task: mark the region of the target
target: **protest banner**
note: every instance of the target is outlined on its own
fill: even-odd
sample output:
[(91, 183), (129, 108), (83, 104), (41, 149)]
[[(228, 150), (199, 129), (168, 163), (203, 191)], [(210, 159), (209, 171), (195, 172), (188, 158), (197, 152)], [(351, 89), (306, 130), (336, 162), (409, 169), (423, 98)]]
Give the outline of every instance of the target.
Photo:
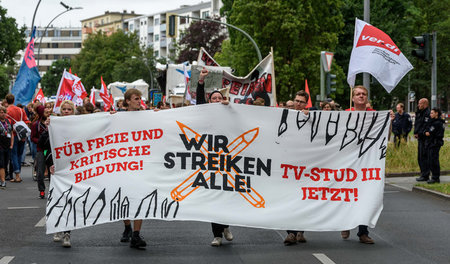
[(149, 111), (106, 113), (79, 116), (51, 117), (50, 134), (55, 171), (50, 185), (46, 213), (47, 233), (75, 229), (127, 219), (192, 220), (261, 228), (317, 231), (348, 230), (362, 224), (374, 227), (383, 207), (385, 160), (390, 120), (388, 111), (375, 112), (310, 111), (308, 115), (293, 110), (235, 104), (206, 104), (155, 112)]
[(384, 87), (386, 91), (390, 93), (400, 81), (413, 67), (408, 60), (388, 35), (379, 29), (363, 21), (356, 18), (355, 25), (355, 30), (353, 47), (350, 59), (347, 81), (350, 87), (354, 87), (357, 73), (365, 72), (369, 73), (376, 78), (379, 83)]

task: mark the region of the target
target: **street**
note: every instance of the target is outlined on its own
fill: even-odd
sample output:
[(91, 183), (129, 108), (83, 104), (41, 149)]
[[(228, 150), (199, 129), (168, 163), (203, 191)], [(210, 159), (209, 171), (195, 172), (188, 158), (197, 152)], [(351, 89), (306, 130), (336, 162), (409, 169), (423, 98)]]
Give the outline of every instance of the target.
[(385, 188), (384, 201), (384, 208), (376, 228), (370, 229), (370, 235), (375, 241), (374, 245), (360, 244), (356, 234), (358, 229), (352, 229), (349, 240), (342, 240), (339, 232), (304, 232), (308, 242), (287, 247), (282, 244), (287, 232), (280, 230), (269, 230), (240, 227), (231, 227), (234, 237), (232, 242), (225, 241), (221, 247), (211, 247), (212, 235), (210, 224), (201, 222), (145, 220), (141, 232), (148, 244), (146, 250), (138, 250), (130, 248), (128, 243), (121, 243), (120, 239), (123, 229), (122, 221), (73, 231), (71, 236), (72, 248), (62, 248), (61, 243), (53, 242), (52, 235), (45, 235), (44, 219), (46, 200), (38, 199), (37, 185), (31, 178), (31, 167), (22, 167), (23, 183), (8, 183), (6, 190), (0, 190), (1, 203), (0, 208), (0, 264), (12, 263), (175, 263), (366, 263), (450, 263), (450, 201), (441, 198), (398, 188), (387, 184)]

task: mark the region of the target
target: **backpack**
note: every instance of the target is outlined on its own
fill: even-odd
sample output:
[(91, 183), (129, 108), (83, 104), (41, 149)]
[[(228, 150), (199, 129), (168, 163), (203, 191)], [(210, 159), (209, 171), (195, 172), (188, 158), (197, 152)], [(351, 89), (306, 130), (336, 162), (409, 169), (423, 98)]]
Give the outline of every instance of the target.
[(15, 119), (8, 115), (11, 119), (15, 121), (14, 125), (13, 123), (13, 128), (17, 135), (18, 139), (23, 141), (31, 135), (31, 131), (27, 124), (23, 121), (22, 122), (23, 113), (21, 110), (21, 116), (20, 121), (15, 120)]

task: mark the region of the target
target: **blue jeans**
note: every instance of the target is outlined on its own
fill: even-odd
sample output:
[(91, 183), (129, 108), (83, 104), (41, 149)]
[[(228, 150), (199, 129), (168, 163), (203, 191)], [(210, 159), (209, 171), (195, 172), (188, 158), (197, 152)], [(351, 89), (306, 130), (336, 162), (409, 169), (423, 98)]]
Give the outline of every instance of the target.
[(35, 160), (36, 156), (37, 149), (37, 145), (34, 143), (30, 141), (29, 140), (30, 144), (30, 150), (33, 161)]
[(21, 171), (21, 160), (24, 149), (25, 142), (20, 140), (19, 140), (17, 136), (15, 136), (14, 139), (14, 143), (13, 148), (11, 152), (11, 158), (13, 165), (13, 171), (15, 174), (19, 174)]

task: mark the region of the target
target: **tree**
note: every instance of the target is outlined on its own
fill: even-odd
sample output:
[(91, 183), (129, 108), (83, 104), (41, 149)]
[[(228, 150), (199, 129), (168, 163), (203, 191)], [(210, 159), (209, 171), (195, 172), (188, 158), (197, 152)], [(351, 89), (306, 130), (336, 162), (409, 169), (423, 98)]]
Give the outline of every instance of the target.
[(187, 61), (193, 62), (197, 60), (198, 53), (201, 47), (205, 48), (209, 54), (214, 54), (219, 51), (220, 51), (222, 42), (226, 37), (226, 35), (221, 24), (209, 21), (196, 21), (191, 23), (189, 27), (182, 33), (182, 37), (178, 44), (179, 53), (178, 58), (175, 62), (180, 63)]
[[(331, 0), (321, 1), (308, 0), (302, 1), (260, 0), (247, 1), (243, 0), (233, 0), (232, 10), (220, 10), (230, 15), (226, 18), (228, 22), (242, 29), (252, 36), (259, 47), (263, 56), (268, 54), (273, 46), (276, 77), (277, 95), (278, 100), (290, 100), (296, 92), (304, 88), (305, 79), (308, 79), (309, 87), (312, 95), (319, 93), (320, 75), (319, 67), (320, 61), (320, 51), (326, 50), (333, 51), (338, 43), (338, 35), (344, 25), (340, 9), (343, 1), (335, 1)], [(230, 40), (230, 45), (223, 48), (222, 54), (232, 54), (232, 56), (224, 56), (217, 54), (218, 63), (225, 66), (230, 66), (235, 69), (238, 75), (245, 76), (258, 62), (255, 50), (250, 41), (241, 33), (229, 28)], [(335, 62), (334, 73), (340, 78), (345, 78), (341, 67)]]
[(14, 58), (18, 51), (24, 49), (26, 45), (25, 40), (25, 26), (19, 29), (14, 18), (5, 16), (8, 10), (0, 6), (0, 64), (4, 64), (13, 61)]
[(130, 82), (139, 79), (143, 79), (147, 82), (151, 81), (147, 64), (154, 73), (154, 67), (155, 61), (152, 49), (142, 50), (139, 43), (139, 40), (136, 34), (126, 34), (120, 30), (108, 36), (101, 32), (92, 35), (82, 44), (84, 45), (81, 51), (72, 62), (72, 71), (78, 74), (87, 90), (90, 91), (91, 87), (100, 87), (100, 76), (102, 76), (106, 84), (117, 81), (125, 81)]
[(51, 64), (50, 68), (41, 79), (41, 85), (45, 96), (57, 95), (57, 90), (64, 70), (65, 68), (68, 72), (70, 68), (70, 60), (68, 59), (61, 59), (55, 61)]

